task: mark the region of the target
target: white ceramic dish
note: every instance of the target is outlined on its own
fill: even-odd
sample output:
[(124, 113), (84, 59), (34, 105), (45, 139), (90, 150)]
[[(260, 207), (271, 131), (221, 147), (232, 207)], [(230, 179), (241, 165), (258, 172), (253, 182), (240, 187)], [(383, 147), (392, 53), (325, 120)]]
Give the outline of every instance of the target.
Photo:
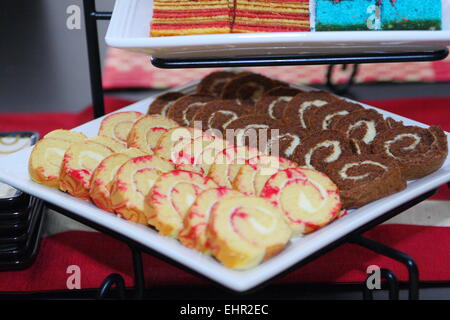
[[(359, 209), (351, 211), (348, 215), (309, 235), (293, 239), (289, 245), (278, 255), (250, 270), (244, 271), (236, 271), (227, 268), (217, 261), (192, 249), (186, 248), (176, 240), (162, 236), (152, 229), (122, 219), (112, 214), (99, 209), (89, 202), (78, 199), (62, 192), (31, 181), (27, 168), (31, 147), (0, 159), (0, 180), (13, 186), (18, 189), (42, 199), (74, 213), (97, 224), (113, 230), (148, 247), (226, 287), (236, 291), (246, 291), (270, 279), (319, 250), (396, 207), (422, 194), (450, 181), (450, 158), (449, 156), (441, 169), (423, 178), (409, 183), (407, 188), (403, 191), (369, 204)], [(73, 129), (89, 136), (96, 136), (102, 117)], [(150, 97), (117, 111), (139, 111), (145, 113), (149, 104), (155, 97)], [(382, 110), (376, 109), (383, 114), (411, 125), (426, 126), (419, 123)], [(173, 90), (182, 91), (188, 93), (194, 90), (196, 83)], [(300, 87), (305, 90), (309, 88)]]
[(226, 34), (199, 35), (164, 37), (149, 37), (153, 0), (116, 0), (115, 6), (105, 39), (108, 45), (133, 51), (148, 54), (155, 57), (177, 59), (189, 58), (250, 56), (263, 55), (312, 55), (356, 53), (405, 52), (418, 52), (436, 50), (450, 45), (450, 0), (443, 0), (443, 30), (439, 31), (359, 31), (260, 33)]

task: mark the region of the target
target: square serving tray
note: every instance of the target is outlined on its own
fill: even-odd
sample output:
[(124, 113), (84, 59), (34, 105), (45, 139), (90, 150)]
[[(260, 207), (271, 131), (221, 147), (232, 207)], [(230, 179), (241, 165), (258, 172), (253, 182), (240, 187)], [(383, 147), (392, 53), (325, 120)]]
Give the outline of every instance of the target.
[(297, 56), (301, 55), (308, 56), (358, 54), (370, 54), (412, 52), (426, 52), (439, 50), (450, 45), (450, 0), (442, 0), (443, 23), (442, 30), (438, 31), (337, 31), (329, 32), (287, 32), (214, 34), (159, 37), (150, 37), (150, 27), (152, 16), (153, 0), (116, 0), (112, 16), (105, 39), (106, 43), (111, 46), (147, 54), (157, 58), (174, 59), (184, 59), (228, 57), (281, 56)]
[[(99, 209), (90, 202), (81, 200), (59, 191), (31, 181), (28, 172), (28, 160), (32, 147), (0, 159), (0, 180), (13, 186), (23, 191), (73, 213), (78, 216), (123, 235), (164, 256), (232, 290), (242, 292), (253, 288), (280, 274), (330, 244), (397, 207), (445, 183), (450, 181), (450, 157), (447, 158), (442, 168), (435, 172), (421, 179), (409, 182), (406, 189), (398, 193), (371, 203), (356, 210), (352, 210), (345, 216), (335, 221), (314, 233), (301, 237), (294, 238), (281, 253), (251, 270), (239, 271), (229, 269), (213, 258), (205, 255), (195, 250), (187, 248), (174, 239), (159, 235), (155, 230), (120, 218), (115, 215)], [(96, 136), (102, 119), (98, 118), (73, 129), (90, 137)], [(150, 103), (154, 100), (155, 95), (116, 111), (139, 111), (145, 114)], [(374, 108), (385, 116), (400, 120), (408, 125), (427, 126), (412, 120), (378, 109)], [(172, 90), (193, 93), (198, 81)], [(304, 90), (312, 90), (306, 87), (298, 87)], [(447, 132), (447, 136), (450, 141), (450, 136)]]

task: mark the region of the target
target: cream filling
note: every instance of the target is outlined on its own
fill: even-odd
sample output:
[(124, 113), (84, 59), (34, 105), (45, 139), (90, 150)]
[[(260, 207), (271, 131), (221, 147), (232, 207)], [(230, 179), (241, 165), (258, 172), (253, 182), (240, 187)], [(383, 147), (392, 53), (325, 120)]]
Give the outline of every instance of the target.
[(367, 129), (367, 130), (362, 140), (364, 143), (369, 144), (375, 139), (377, 133), (376, 130), (376, 125), (374, 121), (360, 120), (349, 127), (347, 134), (350, 136), (351, 131), (362, 126), (362, 125), (366, 125)]
[(314, 147), (309, 150), (305, 156), (305, 160), (306, 166), (310, 168), (314, 168), (311, 164), (311, 159), (314, 152), (318, 149), (322, 147), (327, 147), (325, 148), (333, 147), (333, 151), (329, 156), (324, 159), (325, 162), (328, 163), (335, 161), (338, 159), (342, 152), (340, 146), (340, 142), (338, 141), (331, 141), (327, 140), (320, 143)]
[(286, 102), (286, 103), (292, 100), (293, 97), (291, 96), (280, 96), (269, 104), (268, 109), (268, 113), (270, 117), (271, 118), (276, 120), (277, 119), (274, 114), (274, 107), (275, 107), (277, 103), (282, 102)]
[(306, 128), (307, 127), (305, 122), (304, 119), (304, 112), (309, 108), (312, 106), (316, 107), (320, 107), (327, 104), (328, 103), (327, 101), (319, 100), (312, 100), (314, 101), (309, 101), (303, 102), (298, 110), (298, 114), (300, 121), (300, 125), (304, 128)]
[[(44, 158), (46, 162), (52, 165), (52, 166), (59, 167), (61, 164), (62, 159), (65, 153), (65, 150), (63, 149), (58, 148), (54, 147), (49, 147), (51, 148), (46, 148), (44, 155)], [(58, 156), (56, 159), (54, 156), (54, 154), (57, 154)]]
[(419, 135), (415, 134), (408, 133), (404, 133), (397, 136), (393, 139), (385, 142), (384, 146), (386, 153), (392, 157), (397, 158), (396, 156), (391, 153), (390, 148), (392, 144), (406, 137), (415, 139), (413, 140), (415, 141), (408, 146), (403, 148), (403, 150), (407, 151), (415, 149), (417, 145), (421, 142), (421, 138)]
[(189, 125), (190, 123), (190, 122), (187, 118), (187, 114), (188, 112), (191, 108), (204, 106), (207, 103), (203, 102), (197, 102), (190, 104), (183, 110), (182, 111), (182, 119), (185, 125)]
[[(252, 215), (248, 213), (247, 220), (252, 227), (260, 234), (267, 235), (273, 233), (276, 227), (276, 223), (272, 223), (268, 226), (262, 223)], [(266, 208), (262, 208), (256, 207), (258, 208), (251, 207), (250, 210), (255, 209), (259, 212), (260, 212), (270, 217), (272, 221), (276, 218), (271, 210), (267, 210)], [(239, 206), (231, 210), (229, 216), (229, 221), (232, 221), (231, 216), (236, 210), (239, 210)]]
[(163, 116), (167, 116), (168, 109), (174, 104), (176, 100), (169, 102), (165, 105), (161, 111), (161, 113)]
[(235, 112), (224, 110), (219, 110), (215, 112), (214, 112), (208, 120), (208, 129), (212, 129), (212, 124), (216, 115), (220, 114), (223, 115), (230, 116), (230, 119), (223, 123), (222, 127), (225, 129), (232, 121), (238, 118), (238, 116)]
[(90, 164), (94, 164), (89, 160), (94, 160), (94, 162), (98, 164), (99, 163), (105, 158), (104, 156), (96, 152), (89, 150), (83, 150), (85, 151), (81, 151), (78, 160), (78, 164), (79, 168), (86, 168), (92, 170), (96, 168), (91, 168)]
[(356, 166), (364, 165), (366, 164), (370, 165), (374, 165), (380, 167), (387, 172), (388, 168), (386, 166), (374, 161), (368, 160), (366, 160), (358, 163), (348, 163), (344, 165), (344, 166), (339, 172), (340, 177), (344, 179), (355, 180), (361, 180), (369, 176), (370, 174), (371, 173), (366, 173), (361, 175), (355, 176), (349, 176), (347, 173), (348, 170)]
[[(249, 135), (248, 134), (247, 132), (250, 130), (255, 130), (254, 138), (257, 139), (258, 134), (257, 134), (256, 130), (265, 129), (265, 130), (269, 129), (269, 126), (268, 125), (258, 124), (251, 124), (242, 129), (238, 129), (238, 131), (236, 135), (236, 138), (238, 145), (243, 145), (244, 143), (244, 137)], [(252, 137), (250, 136), (249, 136), (250, 138)], [(258, 143), (254, 144), (257, 145), (257, 144)]]
[[(286, 148), (285, 152), (284, 152), (287, 157), (290, 157), (300, 143), (300, 139), (297, 135), (289, 134), (291, 133), (286, 133), (286, 134), (275, 136), (277, 137), (272, 137), (269, 141), (267, 145), (266, 152), (268, 153), (272, 153), (273, 155), (274, 142), (281, 140), (283, 138), (288, 137), (292, 139), (290, 144), (288, 148)], [(279, 143), (274, 143), (277, 148), (277, 150), (276, 155), (280, 155), (279, 150)]]
[(337, 112), (328, 115), (325, 117), (322, 123), (322, 129), (326, 130), (329, 129), (330, 123), (334, 117), (339, 116), (343, 116), (349, 114), (349, 112), (345, 110)]

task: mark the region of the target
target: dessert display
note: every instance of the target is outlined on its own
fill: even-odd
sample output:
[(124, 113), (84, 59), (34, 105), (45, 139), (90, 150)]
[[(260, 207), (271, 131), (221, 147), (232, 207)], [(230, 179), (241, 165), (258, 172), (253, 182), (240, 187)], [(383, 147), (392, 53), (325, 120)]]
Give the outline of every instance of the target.
[(163, 133), (172, 128), (178, 127), (178, 123), (166, 117), (159, 115), (153, 114), (155, 115), (147, 115), (142, 117), (137, 121), (135, 123), (131, 129), (128, 135), (127, 141), (128, 147), (133, 147), (150, 154), (153, 153), (159, 139)]
[(261, 197), (268, 199), (270, 202), (280, 208), (284, 215), (286, 221), (295, 234), (306, 234), (316, 230), (329, 223), (337, 217), (342, 207), (338, 189), (331, 179), (324, 174), (315, 170), (303, 168), (290, 168), (275, 173), (267, 182), (261, 192)]
[(144, 210), (144, 198), (152, 188), (156, 180), (164, 173), (174, 170), (173, 163), (154, 155), (145, 155), (132, 158), (126, 161), (117, 171), (111, 185), (111, 191), (110, 196), (112, 208), (117, 214), (127, 220), (143, 224), (147, 224), (147, 219)]
[[(404, 124), (391, 118), (384, 119), (381, 113), (323, 91), (303, 91), (250, 72), (214, 72), (201, 81), (196, 94), (173, 93), (160, 95), (149, 107), (149, 115), (132, 112), (117, 112), (103, 119), (97, 136), (88, 138), (83, 134), (65, 130), (54, 130), (35, 145), (29, 159), (29, 172), (32, 180), (61, 190), (81, 199), (89, 200), (99, 208), (133, 222), (156, 229), (160, 234), (177, 239), (183, 245), (211, 256), (230, 268), (242, 270), (254, 267), (282, 250), (293, 237), (304, 236), (346, 215), (348, 209), (355, 209), (405, 189), (407, 180), (417, 179), (436, 171), (443, 165), (448, 153), (446, 134), (438, 127), (423, 128)], [(193, 125), (201, 121), (200, 129)]]
[(373, 153), (383, 155), (395, 161), (400, 168), (402, 177), (407, 180), (414, 180), (425, 176), (435, 171), (441, 167), (447, 157), (448, 151), (447, 138), (444, 132), (441, 128), (434, 126), (428, 128), (424, 128), (413, 126), (399, 126), (385, 131), (376, 137), (372, 145), (372, 149)]
[(169, 92), (158, 96), (149, 106), (147, 113), (148, 114), (159, 114), (163, 116), (167, 116), (167, 113), (170, 107), (174, 104), (176, 100), (184, 96), (184, 94), (180, 92)]
[(172, 237), (177, 237), (183, 225), (183, 219), (199, 194), (205, 190), (217, 187), (217, 184), (211, 179), (195, 172), (182, 170), (174, 170), (163, 174), (156, 180), (153, 187), (146, 196), (145, 201), (146, 206), (145, 213), (149, 224), (155, 227), (161, 234)]
[(145, 155), (145, 153), (135, 148), (131, 148), (119, 153), (113, 153), (102, 160), (93, 173), (91, 179), (89, 192), (90, 198), (97, 207), (109, 212), (114, 212), (111, 201), (111, 192), (112, 184), (117, 172), (121, 166), (131, 158)]
[(125, 145), (127, 145), (127, 138), (130, 131), (133, 125), (143, 114), (139, 112), (122, 112), (118, 113), (115, 113), (108, 116), (103, 119), (100, 127), (98, 135), (103, 136), (111, 137), (122, 142)]
[(275, 206), (263, 198), (250, 196), (243, 196), (239, 197), (225, 197), (219, 200), (212, 211), (209, 221), (207, 231), (213, 256), (215, 257), (227, 267), (235, 269), (248, 269), (254, 267), (260, 263), (275, 255), (285, 247), (292, 236), (292, 232), (284, 220), (282, 212)]
[(188, 247), (197, 249), (197, 250), (206, 254), (211, 254), (211, 245), (208, 243), (207, 228), (211, 212), (219, 201), (224, 198), (233, 197), (238, 197), (242, 195), (241, 193), (232, 189), (221, 187), (218, 188), (208, 189), (200, 193), (197, 197), (195, 201), (186, 214), (183, 220), (183, 227), (178, 236), (178, 238), (182, 244)]
[(352, 155), (343, 157), (327, 166), (324, 171), (338, 186), (343, 207), (348, 208), (359, 208), (365, 204), (400, 191), (406, 188), (406, 182), (401, 175), (400, 169), (394, 161), (381, 155), (373, 154), (366, 154), (362, 155)]
[(172, 119), (182, 126), (193, 126), (192, 120), (196, 112), (199, 110), (209, 102), (215, 99), (211, 96), (205, 95), (192, 94), (194, 95), (187, 95), (175, 101), (173, 105), (169, 107), (167, 114), (168, 118)]

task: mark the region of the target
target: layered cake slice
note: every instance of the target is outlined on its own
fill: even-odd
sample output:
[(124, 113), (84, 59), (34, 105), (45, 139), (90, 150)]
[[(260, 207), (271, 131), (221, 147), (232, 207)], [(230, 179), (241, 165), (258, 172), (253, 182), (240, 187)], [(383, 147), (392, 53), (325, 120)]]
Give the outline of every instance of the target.
[(309, 0), (235, 0), (235, 6), (234, 21), (232, 27), (232, 32), (297, 32), (310, 31), (309, 4)]
[(153, 0), (153, 14), (151, 26), (151, 36), (174, 36), (181, 35), (204, 34), (231, 33), (231, 11), (234, 0)]

